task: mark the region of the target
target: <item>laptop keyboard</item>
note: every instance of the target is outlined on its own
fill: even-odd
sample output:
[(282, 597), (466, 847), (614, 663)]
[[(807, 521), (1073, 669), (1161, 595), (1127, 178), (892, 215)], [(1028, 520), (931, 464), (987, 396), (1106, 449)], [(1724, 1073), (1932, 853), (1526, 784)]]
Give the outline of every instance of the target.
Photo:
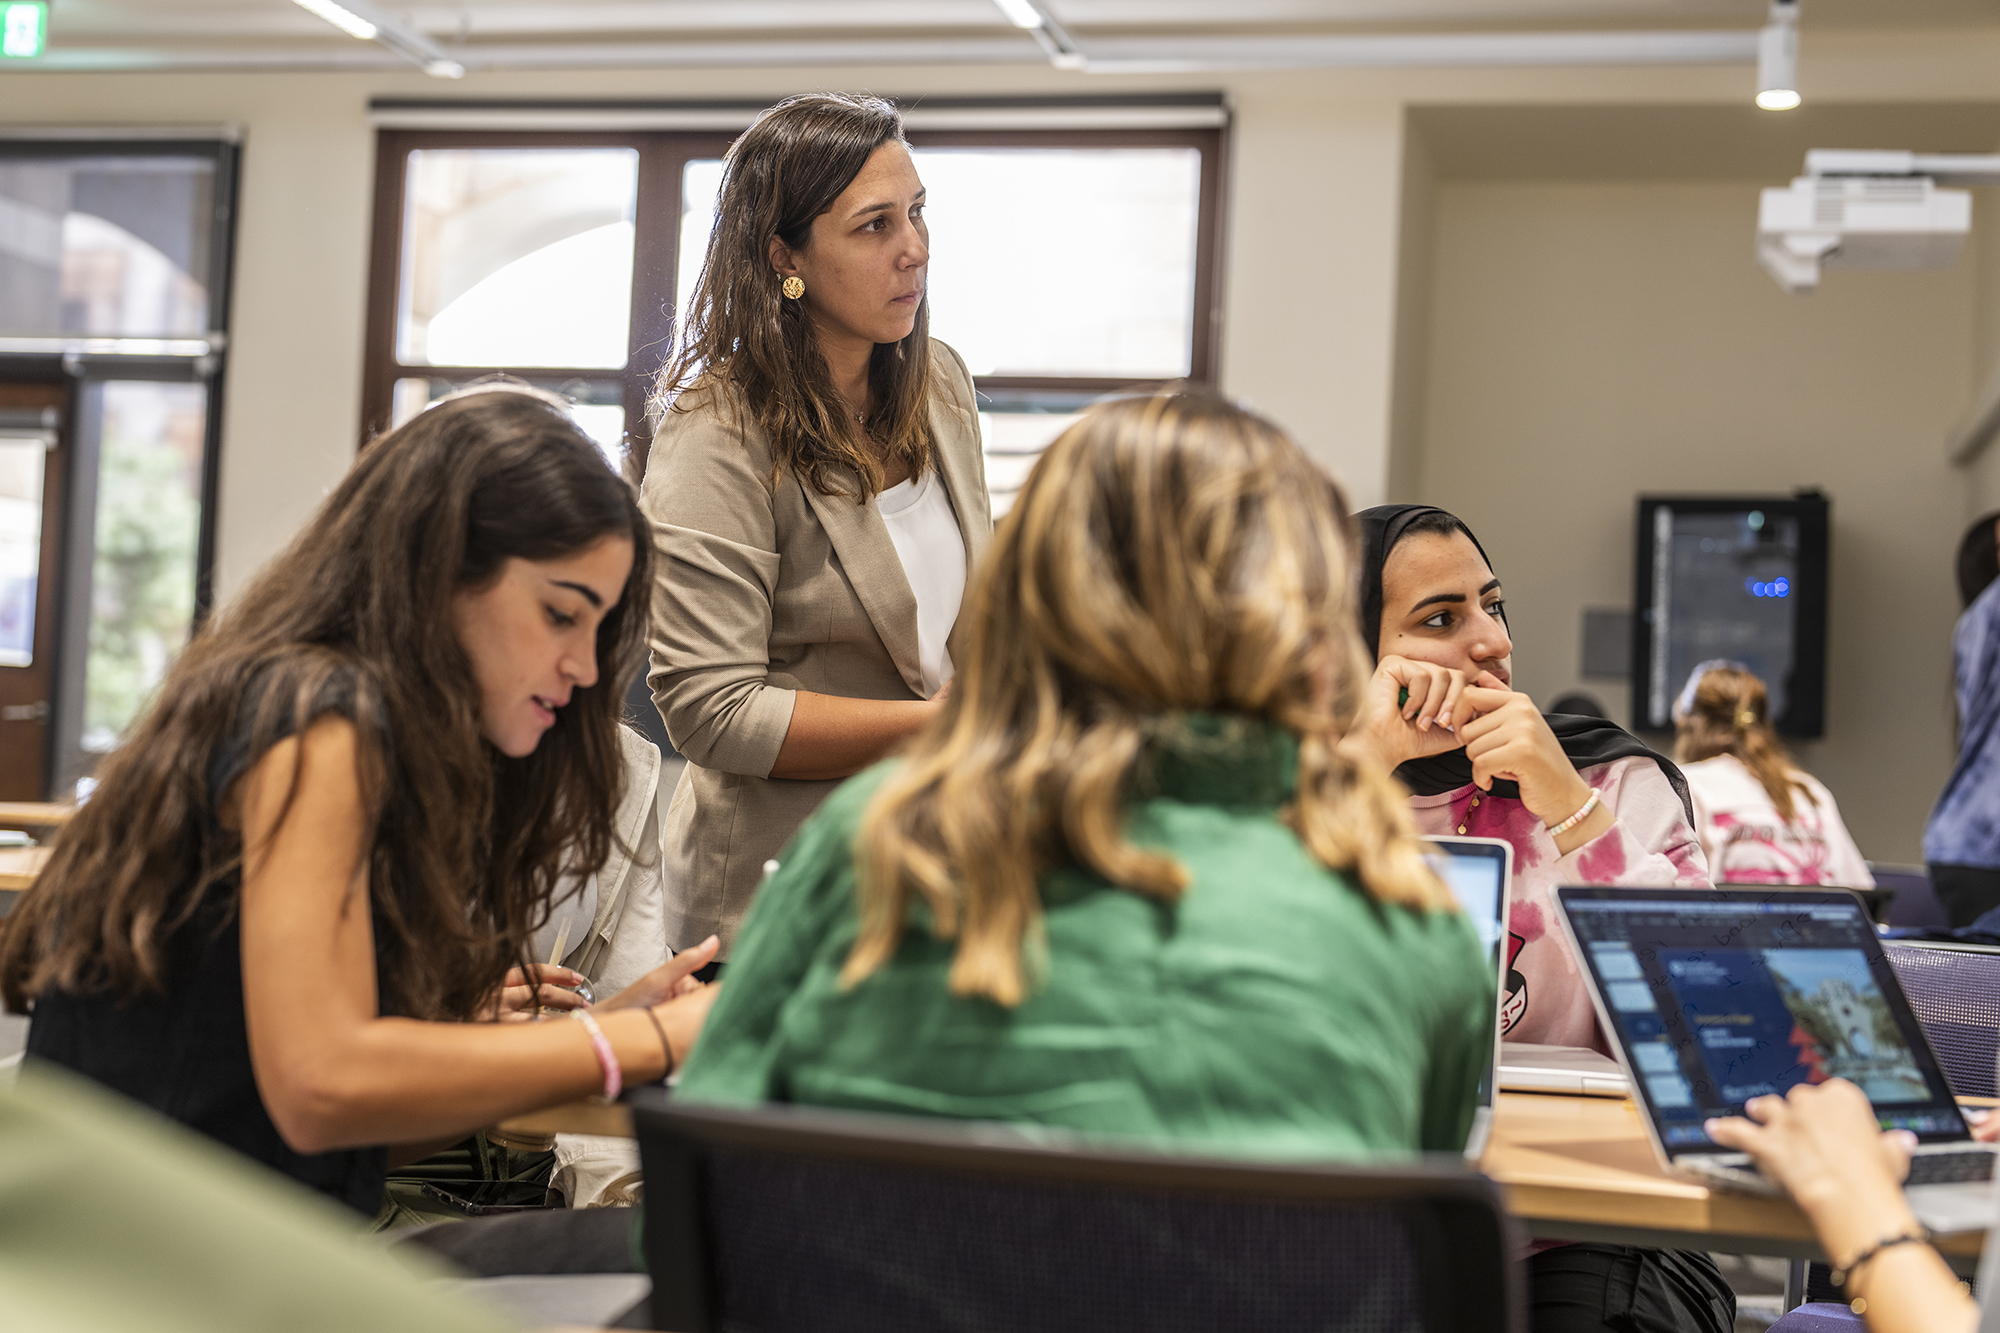
[[(1996, 1154), (1993, 1150), (1977, 1149), (1920, 1153), (1912, 1157), (1905, 1186), (1984, 1182), (1993, 1180)], [(1783, 1190), (1762, 1174), (1745, 1155), (1731, 1154), (1726, 1156), (1681, 1159), (1679, 1165), (1695, 1174), (1743, 1191), (1769, 1196), (1782, 1196)]]
[(1989, 1181), (1993, 1178), (1995, 1154), (1989, 1150), (1919, 1154), (1912, 1158), (1906, 1185), (1916, 1185)]

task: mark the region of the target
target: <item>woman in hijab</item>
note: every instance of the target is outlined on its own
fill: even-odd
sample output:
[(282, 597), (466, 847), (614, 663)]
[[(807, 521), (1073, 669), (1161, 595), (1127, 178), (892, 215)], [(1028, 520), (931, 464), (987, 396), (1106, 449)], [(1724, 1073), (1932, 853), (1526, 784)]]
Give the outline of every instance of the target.
[[(1539, 713), (1529, 697), (1511, 690), (1511, 644), (1499, 580), (1470, 529), (1452, 514), (1429, 506), (1395, 505), (1362, 511), (1361, 629), (1377, 661), (1362, 719), (1348, 743), (1369, 748), (1409, 787), (1417, 827), (1426, 834), (1492, 837), (1509, 841), (1514, 851), (1503, 1033), (1515, 1041), (1603, 1048), (1586, 983), (1555, 919), (1552, 889), (1561, 884), (1675, 887), (1709, 885), (1707, 869), (1693, 823), (1686, 782), (1672, 763), (1605, 719)], [(1586, 1244), (1545, 1246), (1530, 1256), (1531, 1326), (1538, 1333), (1639, 1329), (1651, 1333), (1730, 1333), (1735, 1299), (1712, 1260), (1702, 1254)]]

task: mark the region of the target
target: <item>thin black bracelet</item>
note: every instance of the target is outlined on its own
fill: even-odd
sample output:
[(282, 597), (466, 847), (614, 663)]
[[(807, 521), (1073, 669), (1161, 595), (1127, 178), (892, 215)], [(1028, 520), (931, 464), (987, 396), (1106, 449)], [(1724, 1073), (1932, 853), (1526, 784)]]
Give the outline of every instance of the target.
[(650, 1007), (642, 1009), (655, 1029), (667, 1060), (666, 1068), (660, 1077), (661, 1082), (673, 1074), (675, 1066), (675, 1059), (663, 1027)]
[(1844, 1288), (1847, 1282), (1861, 1267), (1874, 1259), (1884, 1250), (1907, 1243), (1928, 1243), (1932, 1237), (1926, 1229), (1919, 1226), (1916, 1230), (1881, 1239), (1867, 1249), (1843, 1267), (1833, 1268), (1830, 1275), (1833, 1285)]

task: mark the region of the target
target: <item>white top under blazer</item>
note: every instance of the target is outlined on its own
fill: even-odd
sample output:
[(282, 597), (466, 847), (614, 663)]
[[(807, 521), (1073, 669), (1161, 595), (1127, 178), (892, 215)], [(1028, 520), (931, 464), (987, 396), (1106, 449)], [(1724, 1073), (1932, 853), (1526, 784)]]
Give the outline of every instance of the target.
[(925, 697), (934, 697), (955, 672), (946, 643), (959, 614), (967, 577), (966, 550), (948, 493), (935, 470), (882, 490), (875, 499), (916, 602), (919, 655)]

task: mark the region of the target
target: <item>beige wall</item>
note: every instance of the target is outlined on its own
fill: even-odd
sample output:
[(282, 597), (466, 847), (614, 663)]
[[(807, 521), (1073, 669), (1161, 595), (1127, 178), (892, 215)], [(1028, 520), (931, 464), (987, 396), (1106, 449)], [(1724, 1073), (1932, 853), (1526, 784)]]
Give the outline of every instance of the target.
[(1627, 717), (1622, 686), (1578, 677), (1582, 608), (1630, 606), (1633, 497), (1646, 491), (1786, 493), (1811, 484), (1833, 500), (1827, 737), (1799, 747), (1799, 757), (1831, 786), (1865, 854), (1880, 860), (1917, 860), (1923, 820), (1949, 766), (1950, 555), (1968, 507), (1963, 478), (1945, 463), (1941, 442), (1973, 388), (1974, 256), (1943, 272), (1830, 274), (1817, 295), (1788, 298), (1753, 263), (1756, 182), (1444, 182), (1438, 196), (1420, 496), (1460, 513), (1480, 535), (1505, 580), (1517, 642), (1516, 683), (1545, 703), (1559, 690), (1583, 683)]
[(1396, 98), (1343, 96), (1327, 75), (1078, 80), (1029, 67), (992, 70), (777, 70), (482, 76), (454, 85), (403, 74), (11, 75), (0, 83), (0, 124), (108, 125), (239, 124), (245, 135), (232, 353), (225, 401), (218, 542), (218, 588), (226, 596), (275, 551), (349, 465), (357, 436), (373, 143), (366, 107), (371, 95), (770, 97), (817, 87), (866, 88), (898, 94), (1114, 91), (1136, 87), (1226, 88), (1235, 103), (1221, 356), (1224, 385), (1288, 424), (1311, 452), (1348, 481), (1364, 504), (1380, 498), (1385, 485), (1403, 114)]
[(1819, 483), (1833, 496), (1836, 527), (1828, 737), (1802, 754), (1842, 798), (1865, 851), (1881, 859), (1914, 858), (1923, 814), (1946, 771), (1950, 548), (1974, 505), (2000, 507), (2000, 448), (1963, 473), (1944, 466), (1939, 444), (2000, 352), (2000, 245), (1978, 247), (1951, 273), (1835, 275), (1815, 298), (1785, 298), (1750, 262), (1756, 183), (1782, 183), (1809, 144), (1984, 151), (2000, 137), (1991, 79), (2000, 32), (1807, 34), (1807, 110), (1775, 119), (1748, 110), (1744, 67), (1270, 72), (1104, 77), (1014, 68), (660, 71), (478, 76), (450, 85), (412, 73), (10, 75), (0, 81), (0, 124), (137, 125), (237, 122), (247, 134), (230, 375), (225, 403), (218, 575), (225, 595), (269, 556), (346, 468), (356, 439), (373, 132), (365, 115), (370, 95), (768, 97), (820, 86), (963, 95), (1221, 88), (1236, 110), (1225, 235), (1223, 385), (1283, 422), (1367, 504), (1393, 493), (1457, 507), (1486, 537), (1514, 598), (1521, 684), (1543, 699), (1574, 682), (1581, 608), (1627, 605), (1632, 496), (1642, 489), (1780, 489)]

